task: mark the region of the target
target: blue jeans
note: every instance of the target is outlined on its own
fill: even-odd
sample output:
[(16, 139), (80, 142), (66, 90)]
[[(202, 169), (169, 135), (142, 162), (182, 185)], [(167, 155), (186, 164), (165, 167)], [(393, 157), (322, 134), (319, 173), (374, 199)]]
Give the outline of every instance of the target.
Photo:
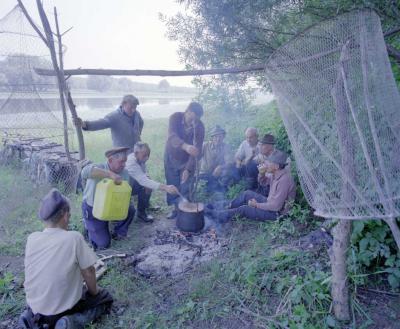
[[(111, 236), (109, 230), (109, 222), (97, 219), (93, 215), (93, 207), (89, 206), (84, 200), (82, 206), (82, 210), (85, 228), (87, 229), (88, 233), (89, 239), (91, 243), (95, 249), (102, 248), (109, 248), (111, 241)], [(115, 235), (124, 237), (127, 236), (128, 229), (134, 217), (135, 213), (135, 208), (131, 205), (130, 205), (127, 217), (125, 220), (119, 221), (115, 221), (113, 229)]]

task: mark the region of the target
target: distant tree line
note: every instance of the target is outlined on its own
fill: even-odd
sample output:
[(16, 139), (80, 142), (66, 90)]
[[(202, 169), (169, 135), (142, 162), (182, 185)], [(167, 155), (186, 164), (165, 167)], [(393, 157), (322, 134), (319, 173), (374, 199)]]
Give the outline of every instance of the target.
[[(0, 91), (40, 91), (51, 91), (57, 89), (56, 78), (47, 76), (41, 76), (35, 73), (34, 67), (47, 68), (52, 68), (52, 64), (46, 57), (32, 56), (24, 54), (14, 54), (0, 58)], [(133, 93), (139, 91), (181, 93), (191, 93), (195, 92), (195, 88), (173, 86), (165, 79), (160, 80), (159, 84), (134, 82), (128, 78), (117, 78), (106, 76), (90, 76), (86, 77), (71, 77), (68, 82), (72, 90), (90, 90), (102, 92), (111, 91), (117, 91)]]

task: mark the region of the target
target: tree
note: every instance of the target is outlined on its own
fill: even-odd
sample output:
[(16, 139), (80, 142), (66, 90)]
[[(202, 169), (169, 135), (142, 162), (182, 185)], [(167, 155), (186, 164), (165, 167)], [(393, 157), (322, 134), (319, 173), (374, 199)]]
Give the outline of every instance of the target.
[(170, 89), (170, 85), (168, 81), (166, 79), (162, 79), (159, 83), (158, 85), (158, 89), (161, 91), (166, 92)]
[[(194, 67), (198, 68), (244, 66), (258, 64), (265, 64), (272, 53), (281, 45), (285, 43), (311, 25), (349, 10), (368, 7), (374, 9), (380, 17), (387, 43), (388, 53), (394, 61), (392, 65), (398, 65), (400, 61), (399, 39), (400, 33), (400, 2), (391, 0), (358, 0), (354, 1), (344, 0), (305, 0), (301, 1), (259, 0), (250, 1), (188, 0), (180, 0), (192, 12), (188, 14), (179, 14), (169, 19), (165, 19), (169, 30), (169, 37), (179, 43), (179, 55), (188, 68)], [(348, 320), (350, 316), (349, 309), (346, 270), (346, 256), (351, 224), (341, 219), (334, 229), (334, 244), (332, 253), (333, 285), (332, 292), (335, 315), (339, 320)], [(205, 90), (211, 87), (216, 90), (220, 87), (235, 83), (241, 87), (246, 86), (249, 76), (255, 76), (259, 85), (266, 86), (266, 80), (262, 74), (242, 74), (238, 76), (229, 76), (224, 79), (217, 78), (207, 79), (197, 79), (197, 83)]]
[(112, 77), (102, 76), (94, 76), (92, 75), (88, 77), (87, 82), (87, 88), (90, 89), (103, 92), (109, 90), (112, 85)]

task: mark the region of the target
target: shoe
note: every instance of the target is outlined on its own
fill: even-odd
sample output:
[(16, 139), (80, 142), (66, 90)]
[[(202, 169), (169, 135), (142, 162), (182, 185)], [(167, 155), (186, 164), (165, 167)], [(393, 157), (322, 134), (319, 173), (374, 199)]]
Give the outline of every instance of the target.
[(137, 217), (140, 220), (146, 223), (152, 223), (154, 218), (151, 216), (149, 216), (145, 213), (147, 212), (138, 212)]
[(178, 214), (176, 209), (173, 210), (168, 214), (166, 218), (169, 219), (175, 219), (177, 217), (177, 213)]
[(156, 205), (152, 206), (154, 205), (152, 205), (148, 207), (147, 210), (152, 211), (157, 211), (161, 210), (161, 207)]
[(72, 318), (69, 316), (63, 316), (57, 321), (54, 328), (57, 329), (73, 329), (77, 328), (74, 324)]
[(18, 322), (18, 328), (27, 329), (33, 328), (33, 314), (31, 310), (29, 309), (25, 310), (24, 310), (22, 314), (20, 316)]
[(128, 236), (124, 236), (116, 234), (117, 233), (112, 233), (111, 238), (112, 236), (112, 239), (117, 241), (126, 240), (128, 239)]

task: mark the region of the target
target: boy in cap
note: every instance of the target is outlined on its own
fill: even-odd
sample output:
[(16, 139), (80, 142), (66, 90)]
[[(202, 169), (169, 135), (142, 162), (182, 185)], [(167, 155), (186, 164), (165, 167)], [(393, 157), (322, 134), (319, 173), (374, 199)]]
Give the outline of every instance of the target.
[(39, 215), (46, 228), (41, 232), (34, 232), (28, 236), (25, 253), (25, 280), (24, 285), (28, 307), (20, 317), (19, 326), (23, 328), (54, 328), (58, 329), (77, 328), (82, 328), (108, 310), (114, 300), (106, 290), (100, 290), (97, 286), (94, 264), (97, 259), (96, 255), (88, 246), (79, 232), (67, 230), (70, 216), (70, 205), (68, 199), (61, 194), (57, 189), (52, 189), (42, 200), (39, 211)]
[(288, 156), (283, 152), (277, 150), (267, 158), (267, 168), (266, 172), (272, 175), (272, 179), (268, 196), (266, 197), (250, 190), (244, 191), (240, 195), (230, 202), (228, 209), (224, 210), (213, 210), (214, 205), (208, 205), (207, 213), (221, 222), (226, 222), (238, 215), (249, 219), (258, 221), (275, 220), (279, 216), (285, 214), (288, 210), (290, 203), (295, 197), (296, 189), (294, 181), (289, 172), (285, 170)]
[[(93, 206), (96, 187), (97, 183), (104, 178), (110, 178), (117, 184), (121, 184), (122, 180), (129, 181), (129, 175), (125, 167), (127, 159), (127, 153), (130, 149), (127, 147), (117, 147), (104, 152), (108, 162), (99, 164), (91, 164), (83, 168), (81, 175), (82, 180), (87, 180), (83, 194), (82, 209), (85, 227), (88, 233), (89, 240), (95, 249), (100, 248), (106, 248), (110, 247), (111, 237), (109, 230), (109, 222), (100, 220), (93, 216)], [(114, 222), (114, 229), (112, 237), (116, 239), (122, 239), (127, 237), (128, 228), (134, 218), (135, 212), (134, 206), (131, 204), (129, 208), (128, 214), (125, 220)]]
[[(205, 131), (204, 126), (200, 119), (203, 114), (203, 106), (197, 102), (190, 102), (185, 112), (177, 112), (171, 115), (169, 119), (168, 136), (166, 143), (164, 157), (164, 164), (166, 180), (167, 184), (176, 186), (185, 197), (188, 197), (198, 162), (200, 160)], [(166, 217), (170, 219), (175, 218), (177, 214), (177, 208), (178, 196), (167, 194), (167, 201), (168, 205), (174, 205), (175, 209)]]
[(84, 130), (91, 131), (95, 131), (110, 128), (112, 137), (113, 147), (128, 147), (132, 153), (134, 145), (141, 139), (141, 134), (144, 124), (140, 114), (136, 109), (139, 104), (139, 100), (133, 95), (125, 95), (122, 100), (121, 104), (118, 109), (108, 114), (102, 119), (91, 121), (84, 121), (80, 118), (77, 118), (74, 122), (76, 126), (80, 126)]
[(232, 175), (233, 165), (233, 161), (230, 148), (224, 141), (226, 131), (217, 124), (210, 133), (211, 139), (209, 142), (204, 143), (203, 148), (200, 170), (200, 174), (199, 178), (205, 180), (207, 183), (206, 187), (208, 192), (223, 190), (227, 185)]

